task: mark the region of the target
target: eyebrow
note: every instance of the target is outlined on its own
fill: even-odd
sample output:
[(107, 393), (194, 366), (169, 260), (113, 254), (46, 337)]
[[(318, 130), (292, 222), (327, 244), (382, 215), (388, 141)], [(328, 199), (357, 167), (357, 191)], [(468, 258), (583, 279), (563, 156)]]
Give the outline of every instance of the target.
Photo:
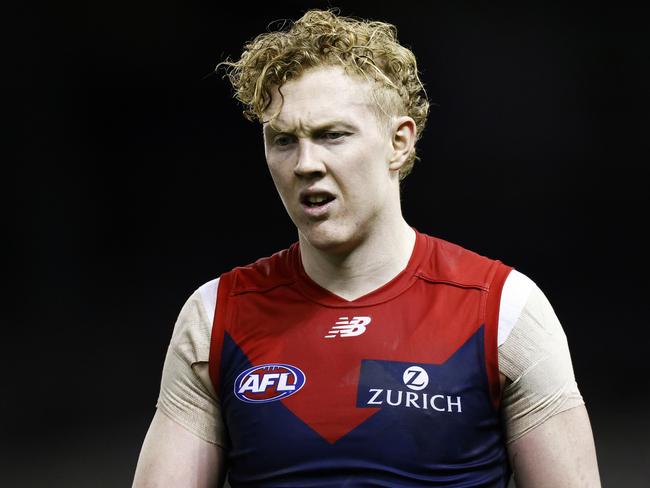
[(262, 122), (263, 126), (263, 133), (267, 136), (281, 134), (292, 134), (303, 133), (311, 135), (315, 134), (319, 134), (333, 128), (340, 128), (353, 131), (358, 129), (356, 126), (348, 122), (341, 120), (331, 120), (311, 127), (307, 127), (303, 130), (295, 130), (290, 128), (284, 129), (278, 127), (274, 128), (271, 124), (271, 121), (266, 121)]

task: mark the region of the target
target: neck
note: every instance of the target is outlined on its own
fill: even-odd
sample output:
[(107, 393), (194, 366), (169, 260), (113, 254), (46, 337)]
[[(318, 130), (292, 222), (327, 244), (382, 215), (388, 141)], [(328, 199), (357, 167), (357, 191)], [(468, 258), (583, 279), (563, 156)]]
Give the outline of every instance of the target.
[(347, 300), (353, 300), (367, 294), (389, 282), (407, 266), (415, 244), (415, 232), (400, 215), (397, 225), (384, 226), (369, 235), (351, 250), (344, 253), (333, 254), (315, 248), (300, 234), (300, 245), (302, 262), (306, 273), (314, 281), (327, 290)]

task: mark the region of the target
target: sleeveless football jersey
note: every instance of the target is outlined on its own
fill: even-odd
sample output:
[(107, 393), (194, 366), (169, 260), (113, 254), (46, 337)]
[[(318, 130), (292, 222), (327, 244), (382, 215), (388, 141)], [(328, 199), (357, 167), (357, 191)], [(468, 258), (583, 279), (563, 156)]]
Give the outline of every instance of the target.
[(419, 233), (407, 268), (384, 286), (352, 302), (336, 296), (313, 282), (303, 270), (298, 244), (248, 266), (237, 268), (221, 276), (211, 339), (209, 370), (221, 405), (229, 441), (228, 457), (229, 481), (232, 486), (287, 487), (430, 487), (506, 487), (510, 474), (499, 414), (499, 377), (497, 361), (498, 310), (502, 286), (511, 268), (442, 240)]

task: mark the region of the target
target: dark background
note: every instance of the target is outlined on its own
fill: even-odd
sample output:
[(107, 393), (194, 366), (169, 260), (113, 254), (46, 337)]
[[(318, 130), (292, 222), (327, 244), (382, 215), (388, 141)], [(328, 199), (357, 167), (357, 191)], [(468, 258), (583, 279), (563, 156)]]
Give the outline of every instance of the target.
[[(17, 156), (9, 162), (8, 217), (9, 272), (2, 285), (7, 304), (3, 315), (5, 378), (0, 404), (3, 421), (0, 436), (0, 485), (5, 486), (130, 486), (139, 450), (154, 409), (165, 351), (180, 307), (195, 288), (229, 269), (288, 246), (296, 237), (266, 170), (259, 126), (245, 121), (226, 81), (209, 73), (226, 56), (237, 57), (244, 42), (261, 32), (275, 19), (299, 17), (308, 6), (327, 7), (325, 2), (284, 2), (280, 5), (223, 4), (180, 1), (93, 4), (80, 9), (56, 3), (41, 11), (30, 5), (16, 6), (16, 33), (8, 44), (14, 66), (7, 77), (16, 84), (4, 95), (21, 106), (9, 143)], [(513, 265), (535, 280), (550, 298), (569, 338), (577, 379), (591, 416), (604, 487), (644, 486), (650, 478), (648, 358), (647, 172), (648, 156), (648, 58), (647, 9), (624, 7), (570, 6), (448, 1), (421, 5), (394, 2), (370, 7), (358, 2), (340, 2), (341, 13), (395, 23), (400, 40), (415, 51), (430, 99), (434, 103), (419, 151), (421, 159), (403, 186), (403, 212), (413, 227)]]

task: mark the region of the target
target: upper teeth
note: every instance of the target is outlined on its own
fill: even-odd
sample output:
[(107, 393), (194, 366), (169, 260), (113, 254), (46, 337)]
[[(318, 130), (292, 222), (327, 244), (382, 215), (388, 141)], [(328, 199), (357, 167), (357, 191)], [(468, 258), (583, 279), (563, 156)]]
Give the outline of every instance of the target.
[(320, 203), (326, 200), (326, 197), (324, 196), (312, 196), (314, 195), (308, 197), (307, 199), (309, 203)]

